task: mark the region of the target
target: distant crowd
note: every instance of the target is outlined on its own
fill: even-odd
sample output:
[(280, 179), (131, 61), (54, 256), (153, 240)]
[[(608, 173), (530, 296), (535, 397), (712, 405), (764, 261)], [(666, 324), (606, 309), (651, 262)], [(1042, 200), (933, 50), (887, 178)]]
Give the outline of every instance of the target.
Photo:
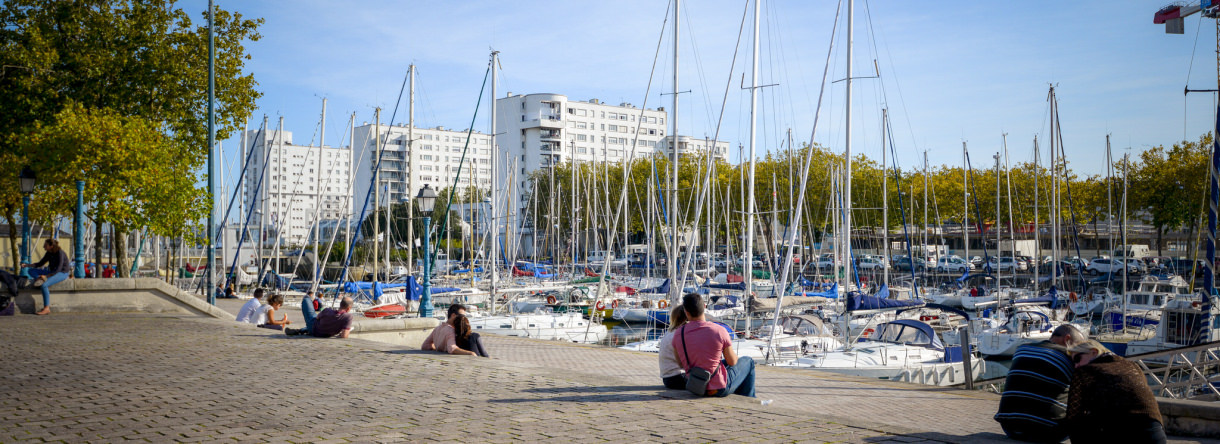
[(337, 337), (347, 338), (353, 326), (352, 301), (351, 297), (345, 297), (341, 300), (338, 308), (328, 307), (323, 310), (321, 300), (312, 292), (307, 292), (301, 303), (301, 309), (306, 325), (302, 328), (289, 328), (291, 321), (287, 319), (287, 315), (279, 312), (284, 303), (284, 296), (278, 293), (267, 296), (264, 304), (265, 289), (259, 288), (254, 291), (252, 298), (242, 306), (236, 316), (237, 322), (248, 323), (263, 328), (283, 331), (288, 335), (306, 335), (323, 338)]

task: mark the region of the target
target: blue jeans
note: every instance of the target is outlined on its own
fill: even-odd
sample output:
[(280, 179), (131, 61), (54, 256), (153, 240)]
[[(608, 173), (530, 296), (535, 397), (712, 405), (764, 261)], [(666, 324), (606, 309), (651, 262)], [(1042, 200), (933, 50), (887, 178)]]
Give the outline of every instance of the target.
[(68, 274), (63, 272), (62, 272), (49, 275), (44, 283), (41, 287), (41, 291), (43, 296), (43, 303), (45, 307), (50, 305), (50, 294), (49, 287), (55, 284), (63, 281), (68, 278)]
[(311, 335), (313, 335), (317, 316), (317, 312), (313, 308), (312, 298), (306, 297), (302, 300), (301, 309), (306, 325), (306, 331)]
[(725, 397), (731, 394), (736, 394), (749, 397), (755, 397), (755, 363), (751, 357), (739, 357), (736, 365), (726, 367), (727, 373), (727, 387), (719, 392), (714, 396), (721, 397)]
[(29, 277), (31, 280), (36, 279), (40, 276), (49, 276), (52, 274), (49, 270), (42, 268), (36, 268), (30, 267), (25, 269)]

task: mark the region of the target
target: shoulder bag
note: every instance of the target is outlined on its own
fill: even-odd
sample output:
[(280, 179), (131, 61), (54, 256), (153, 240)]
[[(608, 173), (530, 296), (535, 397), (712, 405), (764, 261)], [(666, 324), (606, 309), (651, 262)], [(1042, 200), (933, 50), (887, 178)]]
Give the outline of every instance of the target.
[(686, 389), (692, 393), (701, 396), (706, 396), (708, 383), (718, 370), (718, 366), (711, 371), (702, 368), (697, 366), (691, 366), (687, 349), (687, 344), (685, 340), (685, 325), (681, 327), (681, 333), (683, 345), (684, 358), (688, 367), (686, 370)]

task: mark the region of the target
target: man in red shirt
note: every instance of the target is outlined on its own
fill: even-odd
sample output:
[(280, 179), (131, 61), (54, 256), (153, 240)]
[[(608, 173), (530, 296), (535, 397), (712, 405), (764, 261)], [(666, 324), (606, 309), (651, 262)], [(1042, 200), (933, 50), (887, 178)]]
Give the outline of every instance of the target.
[(718, 324), (706, 321), (704, 313), (704, 303), (700, 294), (688, 293), (683, 298), (683, 307), (689, 321), (675, 332), (673, 343), (676, 355), (689, 374), (690, 368), (697, 366), (712, 372), (707, 388), (706, 396), (726, 397), (731, 393), (749, 397), (755, 397), (755, 364), (751, 357), (738, 357), (733, 349), (733, 345), (727, 329)]

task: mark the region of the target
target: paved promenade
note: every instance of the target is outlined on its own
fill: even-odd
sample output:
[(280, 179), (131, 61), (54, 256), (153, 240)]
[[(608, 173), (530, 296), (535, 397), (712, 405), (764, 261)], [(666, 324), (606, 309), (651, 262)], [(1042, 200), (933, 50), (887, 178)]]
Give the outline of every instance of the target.
[(586, 346), (490, 336), (486, 342), (495, 359), (440, 355), (367, 341), (296, 337), (221, 320), (190, 316), (61, 314), (44, 317), (21, 315), (0, 320), (0, 442), (107, 442), (123, 440), (201, 442), (603, 442), (967, 442), (1006, 441), (991, 418), (997, 402), (996, 395), (919, 387), (794, 370), (759, 368), (758, 401), (740, 397), (707, 399), (661, 388), (656, 378), (656, 355)]

